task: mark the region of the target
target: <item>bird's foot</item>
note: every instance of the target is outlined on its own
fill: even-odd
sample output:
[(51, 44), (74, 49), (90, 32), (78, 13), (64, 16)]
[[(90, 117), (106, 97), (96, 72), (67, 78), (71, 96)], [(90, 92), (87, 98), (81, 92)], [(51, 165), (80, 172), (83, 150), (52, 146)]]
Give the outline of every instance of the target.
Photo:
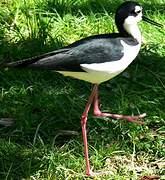
[(114, 114), (108, 113), (104, 113), (99, 110), (96, 111), (94, 111), (94, 115), (98, 117), (110, 117), (114, 119), (122, 119), (127, 120), (127, 121), (136, 123), (142, 125), (145, 123), (141, 121), (138, 120), (144, 118), (146, 115), (146, 113), (145, 113), (138, 115), (132, 116), (126, 115)]
[(86, 170), (86, 176), (93, 177), (95, 176), (95, 173), (91, 170)]

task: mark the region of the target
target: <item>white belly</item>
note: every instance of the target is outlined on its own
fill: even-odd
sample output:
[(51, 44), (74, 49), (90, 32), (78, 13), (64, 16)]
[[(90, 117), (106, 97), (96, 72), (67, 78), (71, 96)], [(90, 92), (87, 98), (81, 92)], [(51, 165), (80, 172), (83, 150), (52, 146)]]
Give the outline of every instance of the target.
[(82, 69), (86, 71), (84, 72), (79, 72), (61, 71), (56, 71), (66, 76), (70, 76), (74, 78), (80, 79), (95, 84), (99, 84), (112, 78), (119, 74), (127, 68), (130, 63), (134, 60), (139, 52), (141, 44), (139, 43), (138, 45), (134, 46), (130, 46), (123, 41), (121, 39), (121, 42), (124, 48), (124, 55), (120, 60), (108, 62), (101, 63), (87, 64), (81, 64)]

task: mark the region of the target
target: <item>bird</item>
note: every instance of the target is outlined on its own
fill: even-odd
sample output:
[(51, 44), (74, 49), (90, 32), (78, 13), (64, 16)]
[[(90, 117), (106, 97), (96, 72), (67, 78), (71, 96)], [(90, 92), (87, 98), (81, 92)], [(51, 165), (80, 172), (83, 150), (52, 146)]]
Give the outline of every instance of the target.
[(6, 63), (6, 67), (22, 68), (26, 68), (45, 69), (55, 71), (65, 76), (69, 76), (77, 79), (86, 81), (93, 84), (93, 88), (85, 106), (85, 109), (81, 117), (81, 123), (82, 133), (84, 148), (84, 153), (86, 165), (86, 176), (93, 176), (96, 174), (91, 169), (88, 151), (87, 130), (86, 131), (87, 123), (88, 113), (92, 104), (94, 108), (94, 115), (100, 117), (109, 117), (115, 119), (123, 119), (129, 122), (134, 122), (140, 124), (144, 124), (139, 119), (145, 118), (146, 113), (141, 114), (133, 116), (128, 115), (114, 114), (109, 113), (101, 111), (99, 105), (98, 88), (100, 84), (111, 79), (119, 74), (125, 70), (129, 65), (136, 57), (139, 53), (142, 42), (142, 37), (141, 32), (138, 26), (138, 22), (142, 20), (162, 28), (162, 25), (144, 16), (143, 15), (143, 9), (141, 5), (137, 2), (131, 1), (126, 1), (118, 6), (115, 15), (115, 23), (119, 32), (114, 33), (100, 34), (89, 36), (85, 38), (79, 40), (57, 50), (26, 59), (20, 60), (19, 61)]

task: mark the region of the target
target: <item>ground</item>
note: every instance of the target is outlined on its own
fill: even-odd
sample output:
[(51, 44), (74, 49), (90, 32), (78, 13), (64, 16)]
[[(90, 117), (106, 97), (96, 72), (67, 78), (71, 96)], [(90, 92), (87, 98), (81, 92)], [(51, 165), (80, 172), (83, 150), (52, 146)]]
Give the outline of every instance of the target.
[[(0, 73), (0, 173), (0, 179), (34, 179), (32, 180), (47, 179), (51, 180), (58, 179), (90, 179), (85, 176), (85, 163), (83, 153), (83, 147), (80, 122), (80, 118), (86, 102), (91, 90), (91, 85), (85, 82), (65, 77), (51, 71), (38, 71), (23, 69), (20, 70), (16, 69), (1, 68)], [(89, 153), (92, 167), (95, 171), (103, 173), (93, 179), (133, 180), (138, 179), (144, 176), (158, 176), (162, 179), (165, 179), (165, 111), (164, 107), (165, 97), (165, 50), (164, 29), (156, 28), (141, 21), (140, 26), (144, 38), (144, 42), (140, 53), (136, 59), (126, 71), (110, 81), (103, 83), (100, 87), (100, 91), (101, 109), (108, 112), (127, 114), (137, 114), (146, 112), (148, 116), (142, 120), (146, 123), (142, 126), (120, 120), (96, 118), (92, 116), (92, 112), (89, 114), (88, 125)], [(2, 0), (0, 3), (0, 22), (1, 26), (0, 33), (0, 61), (8, 62), (30, 57), (54, 50), (87, 36), (95, 34), (107, 33), (117, 31), (114, 22), (114, 13), (116, 8), (122, 1), (118, 0), (113, 2), (104, 0), (100, 1), (84, 0), (34, 0), (23, 1), (21, 0)], [(149, 1), (139, 0), (143, 6), (146, 16), (164, 25), (165, 14), (164, 13), (164, 4), (163, 0), (159, 0)], [(4, 122), (11, 122), (15, 123), (4, 126)]]

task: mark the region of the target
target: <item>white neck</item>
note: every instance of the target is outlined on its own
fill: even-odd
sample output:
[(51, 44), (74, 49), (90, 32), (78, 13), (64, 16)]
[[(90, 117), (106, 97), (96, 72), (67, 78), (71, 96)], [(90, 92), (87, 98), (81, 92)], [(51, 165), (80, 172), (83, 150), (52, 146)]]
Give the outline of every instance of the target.
[(140, 44), (142, 40), (140, 29), (139, 31), (139, 29), (137, 24), (139, 20), (137, 21), (134, 17), (130, 16), (129, 17), (125, 19), (123, 26), (124, 26), (125, 31), (138, 41)]
[(137, 25), (138, 24), (130, 24), (128, 25), (124, 25), (124, 27), (128, 34), (129, 34), (140, 43), (141, 43), (142, 39), (141, 33)]

